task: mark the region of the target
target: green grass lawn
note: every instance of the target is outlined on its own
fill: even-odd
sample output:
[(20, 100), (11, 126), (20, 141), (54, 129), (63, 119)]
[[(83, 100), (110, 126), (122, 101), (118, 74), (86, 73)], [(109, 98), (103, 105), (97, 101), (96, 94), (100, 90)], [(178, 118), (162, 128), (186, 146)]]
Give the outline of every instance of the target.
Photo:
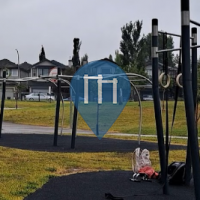
[[(12, 110), (4, 110), (4, 121), (9, 121), (15, 123), (48, 126), (54, 126), (55, 110), (55, 102), (51, 103), (45, 102), (34, 102), (19, 101), (18, 106), (22, 109)], [(134, 133), (137, 134), (139, 127), (139, 109), (138, 102), (128, 102), (124, 109), (116, 121), (109, 130), (111, 132)], [(142, 102), (143, 112), (142, 119), (143, 117), (142, 128), (142, 134), (156, 134), (156, 127), (155, 123), (153, 102)], [(184, 109), (184, 102), (180, 101), (177, 108), (176, 117), (173, 129), (172, 135), (177, 136), (187, 136), (186, 119)], [(69, 102), (64, 102), (64, 127), (69, 127), (70, 120), (69, 115), (70, 106)], [(90, 129), (81, 116), (79, 114), (78, 121), (78, 128), (88, 130)], [(169, 104), (169, 127), (171, 127), (171, 123), (174, 103), (171, 101)], [(15, 106), (15, 101), (7, 100), (5, 103), (5, 107), (9, 107), (14, 108)], [(163, 122), (163, 127), (165, 127), (165, 110), (162, 110)], [(61, 123), (62, 109), (62, 105), (61, 103), (60, 118), (60, 125)]]
[[(131, 170), (131, 162), (132, 154), (130, 153), (107, 152), (85, 153), (63, 153), (59, 152), (55, 153), (24, 150), (16, 149), (12, 148), (0, 147), (0, 200), (22, 200), (24, 197), (38, 189), (52, 177), (65, 175), (78, 172), (105, 170)], [(41, 102), (19, 102), (18, 103), (20, 109), (14, 110), (5, 110), (4, 116), (4, 120), (16, 123), (49, 126), (54, 126), (55, 107), (55, 103)], [(138, 102), (129, 102), (126, 106), (121, 114), (110, 130), (114, 132), (138, 133), (139, 113)], [(155, 125), (153, 105), (152, 102), (143, 102), (143, 134), (155, 134)], [(174, 126), (173, 135), (186, 135), (186, 126), (184, 110), (184, 106), (182, 102), (179, 102), (177, 112), (176, 121)], [(185, 159), (185, 151), (180, 150), (178, 151), (170, 151), (169, 163), (175, 160), (184, 161)], [(159, 170), (159, 158), (157, 150), (150, 153), (152, 164), (155, 170)], [(65, 123), (65, 127), (69, 127), (69, 103), (65, 101), (65, 115), (64, 119)], [(85, 129), (89, 129), (87, 125), (81, 117), (79, 116), (78, 128)], [(113, 136), (109, 135), (104, 137), (113, 138), (134, 140), (138, 137)], [(12, 108), (16, 106), (14, 101), (6, 101), (4, 106)], [(186, 140), (174, 139), (173, 138), (172, 143), (182, 144), (186, 144)], [(142, 138), (143, 140), (147, 140), (152, 142), (156, 142), (156, 138)], [(171, 116), (173, 104), (170, 101), (170, 118)], [(165, 113), (163, 110), (163, 117)]]
[[(0, 200), (22, 200), (26, 196), (39, 188), (51, 178), (54, 177), (80, 172), (85, 172), (103, 170), (131, 170), (131, 165), (132, 153), (106, 152), (92, 152), (83, 153), (79, 152), (71, 153), (64, 153), (58, 152), (54, 153), (50, 152), (44, 152), (24, 150), (16, 149), (12, 148), (0, 147), (0, 189), (1, 191), (0, 196)], [(176, 161), (174, 160), (184, 161), (186, 152), (182, 150), (177, 151), (170, 151), (169, 162)], [(157, 151), (151, 151), (150, 156), (153, 168), (158, 171), (160, 170), (159, 163), (159, 157)], [(121, 136), (117, 138), (124, 139), (132, 139), (129, 137)], [(176, 140), (176, 143), (185, 143), (185, 141)], [(115, 136), (107, 136), (112, 138)], [(151, 140), (149, 137), (148, 140)], [(152, 140), (155, 140), (153, 137)]]

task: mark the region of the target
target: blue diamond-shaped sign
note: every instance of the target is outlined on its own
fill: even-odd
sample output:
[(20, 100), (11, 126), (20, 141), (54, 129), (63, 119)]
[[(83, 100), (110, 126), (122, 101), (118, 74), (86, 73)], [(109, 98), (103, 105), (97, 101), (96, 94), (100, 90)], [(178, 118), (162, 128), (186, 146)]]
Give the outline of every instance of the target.
[(108, 60), (100, 60), (98, 61), (91, 62), (81, 67), (74, 75), (71, 82), (70, 93), (73, 101), (78, 111), (88, 125), (97, 137), (101, 139), (106, 133), (116, 120), (122, 111), (126, 104), (129, 99), (131, 89), (129, 80), (124, 71), (116, 64)]

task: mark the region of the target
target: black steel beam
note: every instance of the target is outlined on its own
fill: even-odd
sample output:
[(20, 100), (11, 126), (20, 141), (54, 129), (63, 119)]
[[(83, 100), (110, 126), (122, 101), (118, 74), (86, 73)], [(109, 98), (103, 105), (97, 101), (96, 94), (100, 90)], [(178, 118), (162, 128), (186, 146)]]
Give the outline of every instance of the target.
[(0, 137), (1, 139), (2, 131), (3, 118), (4, 112), (4, 107), (5, 101), (6, 87), (6, 72), (4, 69), (3, 74), (3, 79), (2, 88), (2, 92), (1, 107), (0, 122)]

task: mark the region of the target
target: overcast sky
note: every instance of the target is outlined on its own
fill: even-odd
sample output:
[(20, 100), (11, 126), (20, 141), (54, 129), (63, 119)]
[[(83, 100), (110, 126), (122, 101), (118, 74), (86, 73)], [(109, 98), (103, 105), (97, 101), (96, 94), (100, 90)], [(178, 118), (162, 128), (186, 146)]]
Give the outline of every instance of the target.
[[(6, 58), (17, 64), (17, 53), (15, 49), (18, 49), (20, 56), (20, 63), (26, 61), (32, 64), (38, 62), (42, 44), (45, 49), (47, 59), (56, 60), (66, 65), (73, 52), (73, 38), (78, 37), (82, 41), (80, 57), (87, 53), (90, 61), (108, 57), (110, 53), (114, 56), (115, 49), (119, 49), (119, 45), (121, 38), (121, 27), (130, 21), (143, 20), (143, 27), (142, 32), (145, 34), (151, 32), (151, 22), (152, 18), (159, 18), (159, 29), (180, 34), (180, 0), (91, 0), (1, 0), (0, 7), (0, 19), (1, 24), (0, 39), (0, 46), (1, 48), (0, 59)], [(190, 0), (191, 20), (200, 21), (200, 0)], [(176, 48), (179, 46), (179, 39), (174, 39)], [(198, 29), (198, 37), (200, 41), (200, 29)]]

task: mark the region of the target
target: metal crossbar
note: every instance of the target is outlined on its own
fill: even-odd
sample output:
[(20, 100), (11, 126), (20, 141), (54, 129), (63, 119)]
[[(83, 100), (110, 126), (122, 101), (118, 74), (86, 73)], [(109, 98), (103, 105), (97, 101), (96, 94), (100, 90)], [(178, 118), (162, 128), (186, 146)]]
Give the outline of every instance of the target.
[(200, 45), (195, 45), (190, 47), (191, 49), (195, 48), (199, 48), (200, 46)]
[(190, 19), (190, 22), (195, 25), (200, 26), (200, 23), (199, 23), (195, 21)]
[[(170, 52), (174, 51), (178, 51), (182, 49), (183, 48), (175, 48), (173, 49), (167, 49), (156, 51), (156, 53)], [(191, 49), (195, 48), (199, 48), (200, 46), (200, 45), (195, 45), (190, 47)]]
[(173, 49), (167, 49), (156, 51), (156, 53), (160, 53), (167, 52), (178, 51), (182, 49), (180, 48), (175, 48)]
[[(158, 31), (158, 33), (165, 34), (178, 37), (181, 37), (181, 35), (173, 33), (166, 32), (162, 31)], [(193, 37), (190, 37), (190, 39), (193, 39)]]

